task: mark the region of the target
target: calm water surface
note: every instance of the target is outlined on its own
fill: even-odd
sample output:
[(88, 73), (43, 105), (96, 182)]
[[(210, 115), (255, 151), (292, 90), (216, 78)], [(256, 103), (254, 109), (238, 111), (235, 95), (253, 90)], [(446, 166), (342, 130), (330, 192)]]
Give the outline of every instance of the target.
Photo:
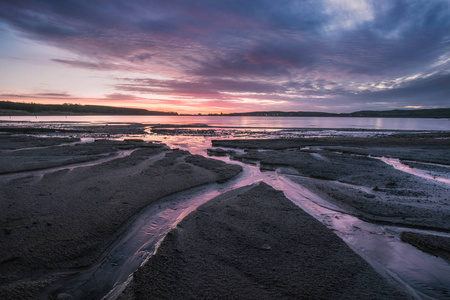
[(450, 119), (401, 118), (363, 118), (317, 117), (231, 117), (209, 116), (99, 116), (0, 116), (0, 122), (20, 121), (27, 122), (46, 122), (50, 121), (59, 122), (113, 123), (135, 123), (158, 124), (190, 124), (195, 123), (218, 127), (265, 128), (330, 128), (341, 129), (345, 128), (383, 130), (450, 130)]

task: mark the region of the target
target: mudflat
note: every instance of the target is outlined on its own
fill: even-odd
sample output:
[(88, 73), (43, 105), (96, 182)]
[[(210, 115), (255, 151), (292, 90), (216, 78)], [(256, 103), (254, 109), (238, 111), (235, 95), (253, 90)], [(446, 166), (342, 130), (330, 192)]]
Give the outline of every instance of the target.
[[(414, 229), (429, 229), (446, 233), (450, 232), (450, 134), (446, 132), (431, 132), (433, 133), (409, 134), (402, 133), (385, 136), (364, 137), (334, 136), (317, 138), (277, 139), (213, 140), (213, 146), (224, 147), (229, 149), (215, 148), (208, 152), (212, 155), (229, 155), (232, 159), (259, 165), (261, 170), (274, 170), (306, 188), (323, 199), (334, 204), (347, 213), (366, 221), (381, 224), (397, 225)], [(450, 239), (446, 237), (404, 232), (402, 239), (418, 248), (448, 260), (450, 256)], [(237, 148), (246, 150), (235, 152), (229, 148)]]
[(409, 299), (409, 297), (373, 270), (371, 266), (355, 253), (337, 236), (286, 198), (283, 194), (264, 183), (260, 183), (255, 186), (243, 188), (220, 196), (206, 203), (190, 214), (169, 233), (154, 256), (134, 274), (134, 279), (119, 299), (123, 300), (138, 299)]
[(241, 170), (240, 166), (226, 164), (220, 161), (192, 155), (186, 151), (172, 150), (162, 144), (147, 143), (139, 140), (114, 141), (110, 140), (98, 140), (94, 142), (77, 144), (77, 139), (62, 139), (28, 138), (4, 135), (0, 137), (3, 148), (1, 154), (2, 164), (0, 182), (0, 299), (31, 299), (46, 285), (62, 277), (67, 276), (95, 262), (144, 207), (167, 195), (211, 182), (224, 181), (237, 175)]
[[(99, 260), (104, 252), (125, 230), (143, 208), (163, 197), (189, 188), (213, 182), (224, 182), (240, 172), (241, 167), (168, 147), (162, 144), (122, 138), (128, 135), (139, 135), (146, 129), (143, 124), (81, 127), (76, 129), (84, 133), (75, 136), (94, 136), (100, 139), (87, 143), (75, 137), (57, 138), (42, 138), (4, 134), (0, 138), (0, 299), (31, 299), (43, 288), (49, 284), (86, 268)], [(262, 183), (227, 193), (200, 207), (168, 234), (155, 256), (135, 274), (134, 280), (122, 295), (121, 299), (187, 299), (296, 299), (301, 298), (324, 299), (401, 299), (410, 297), (376, 272), (331, 231), (286, 199), (283, 194)], [(219, 156), (229, 155), (232, 159), (259, 165), (261, 170), (276, 171), (335, 205), (345, 212), (370, 222), (446, 232), (450, 232), (450, 189), (445, 180), (450, 179), (450, 137), (448, 133), (424, 133), (419, 136), (401, 134), (375, 137), (342, 137), (254, 140), (225, 140), (213, 141), (215, 148), (207, 153)], [(405, 232), (401, 238), (417, 247), (449, 260), (449, 238)], [(392, 159), (403, 166), (431, 176), (419, 177), (397, 169), (388, 163)], [(245, 149), (236, 152), (229, 148)]]

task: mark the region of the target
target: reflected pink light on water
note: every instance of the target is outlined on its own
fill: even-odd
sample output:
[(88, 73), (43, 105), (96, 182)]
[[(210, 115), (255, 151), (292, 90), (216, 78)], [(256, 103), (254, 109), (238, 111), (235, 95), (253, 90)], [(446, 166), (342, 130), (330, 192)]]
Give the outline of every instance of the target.
[(318, 128), (341, 129), (345, 128), (362, 129), (387, 130), (440, 130), (447, 131), (450, 127), (450, 119), (403, 118), (367, 118), (325, 117), (266, 117), (244, 116), (235, 117), (225, 116), (99, 116), (95, 116), (0, 116), (0, 122), (16, 121), (31, 122), (79, 122), (99, 124), (106, 123), (133, 123), (156, 124), (199, 124), (220, 127), (243, 128), (277, 128), (282, 129), (309, 128), (320, 129)]

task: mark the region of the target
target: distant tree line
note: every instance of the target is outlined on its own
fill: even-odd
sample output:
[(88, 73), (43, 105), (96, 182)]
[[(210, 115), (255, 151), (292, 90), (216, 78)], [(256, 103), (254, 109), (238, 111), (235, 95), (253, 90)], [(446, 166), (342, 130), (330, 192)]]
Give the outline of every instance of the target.
[(450, 108), (440, 108), (438, 109), (427, 109), (405, 110), (399, 110), (377, 111), (360, 111), (351, 113), (350, 116), (355, 117), (382, 117), (389, 118), (387, 117), (404, 118), (450, 118)]
[(145, 109), (127, 108), (106, 106), (73, 104), (66, 103), (61, 105), (57, 104), (47, 104), (25, 103), (6, 101), (0, 101), (0, 110), (3, 110), (3, 114), (8, 112), (12, 114), (19, 114), (22, 112), (28, 114), (85, 114), (108, 115), (179, 115), (175, 112), (150, 111)]
[[(105, 106), (73, 104), (67, 103), (59, 105), (55, 104), (20, 103), (21, 102), (0, 101), (0, 114), (6, 115), (37, 114), (45, 115), (80, 114), (111, 115), (179, 115), (175, 112), (150, 111), (145, 109), (128, 108)], [(371, 117), (394, 118), (450, 118), (450, 108), (439, 108), (435, 109), (394, 110), (378, 111), (360, 111), (348, 113), (303, 112), (305, 111), (290, 112), (276, 111), (265, 111), (238, 113), (232, 113), (208, 114), (211, 116), (256, 116), (279, 117)]]
[(220, 114), (211, 114), (209, 115), (228, 116), (257, 116), (280, 117), (365, 117), (400, 118), (450, 118), (450, 108), (440, 108), (436, 109), (427, 109), (405, 110), (370, 111), (360, 111), (349, 113), (335, 113), (313, 112), (306, 112), (300, 111), (294, 112), (272, 111), (263, 111), (255, 112)]

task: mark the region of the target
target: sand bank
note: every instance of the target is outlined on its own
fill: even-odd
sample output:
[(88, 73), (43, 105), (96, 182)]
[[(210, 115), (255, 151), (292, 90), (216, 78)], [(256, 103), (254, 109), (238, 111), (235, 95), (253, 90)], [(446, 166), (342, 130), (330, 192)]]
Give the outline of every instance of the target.
[(135, 273), (134, 280), (119, 299), (123, 300), (138, 299), (409, 299), (404, 293), (393, 286), (377, 273), (361, 258), (357, 255), (339, 238), (318, 221), (310, 216), (284, 197), (283, 193), (275, 190), (263, 182), (249, 190), (225, 194), (201, 206), (187, 217), (174, 229), (166, 237), (155, 256)]
[[(355, 137), (332, 137), (290, 140), (230, 140), (214, 141), (212, 145), (233, 148), (247, 148), (246, 152), (241, 154), (231, 153), (232, 159), (259, 163), (262, 170), (277, 170), (329, 202), (334, 203), (345, 212), (370, 222), (400, 225), (406, 227), (450, 232), (450, 184), (435, 180), (434, 175), (424, 178), (401, 171), (377, 158), (383, 156), (404, 160), (405, 168), (412, 167), (415, 171), (434, 174), (443, 178), (449, 178), (450, 148), (450, 140), (447, 133), (424, 133), (420, 136), (400, 135), (367, 138)], [(432, 253), (447, 258), (448, 244), (445, 238), (425, 238), (416, 234), (413, 239), (407, 234), (405, 240), (420, 248), (441, 249)], [(214, 154), (217, 150), (209, 152)]]
[(129, 135), (144, 134), (148, 125), (140, 123), (97, 123), (64, 121), (36, 122), (16, 122), (6, 122), (9, 126), (0, 126), (0, 132), (8, 134), (73, 134), (78, 135), (88, 134), (91, 136), (96, 135), (97, 137), (106, 136)]
[(433, 254), (433, 255), (441, 257), (449, 262), (450, 262), (450, 238), (441, 236), (422, 234), (414, 232), (402, 232), (401, 237), (402, 241), (409, 243), (423, 251)]
[(80, 141), (80, 138), (65, 138), (61, 137), (53, 138), (49, 137), (44, 139), (36, 137), (28, 136), (12, 135), (6, 134), (0, 136), (2, 142), (0, 145), (0, 150), (14, 150), (35, 147), (45, 147), (57, 145), (60, 145), (64, 143), (68, 143)]
[[(169, 150), (163, 145), (134, 140), (128, 141), (115, 141), (103, 140), (85, 144), (55, 146), (56, 139), (46, 142), (42, 139), (28, 139), (25, 148), (42, 147), (43, 143), (48, 146), (39, 149), (18, 151), (2, 151), (1, 156), (4, 161), (14, 161), (18, 168), (4, 167), (0, 182), (0, 299), (31, 299), (42, 287), (59, 278), (70, 274), (88, 266), (98, 259), (105, 250), (123, 231), (134, 217), (147, 205), (167, 195), (211, 182), (227, 180), (240, 172), (241, 167), (202, 157), (193, 157), (187, 151)], [(70, 163), (90, 160), (87, 165), (70, 169)], [(29, 172), (29, 167), (39, 159), (39, 171)], [(3, 141), (18, 144), (10, 137), (2, 136)], [(128, 155), (116, 155), (126, 150)], [(72, 142), (60, 139), (60, 143)], [(69, 164), (68, 167), (54, 168)], [(111, 159), (101, 161), (106, 156)]]
[(405, 165), (426, 173), (431, 172), (431, 177), (437, 174), (442, 178), (449, 179), (450, 151), (449, 133), (424, 133), (420, 135), (400, 134), (396, 135), (366, 138), (360, 137), (331, 137), (282, 140), (232, 140), (212, 141), (215, 146), (243, 148), (248, 149), (244, 155), (231, 155), (235, 159), (253, 162), (259, 162), (262, 170), (274, 170), (281, 166), (288, 167), (280, 170), (280, 172), (294, 174), (289, 178), (306, 187), (328, 201), (336, 203), (347, 212), (366, 220), (406, 226), (450, 231), (449, 185), (436, 181), (422, 178), (397, 170), (383, 162), (370, 157), (391, 157), (400, 159)]
[(450, 132), (433, 132), (434, 133), (408, 134), (394, 134), (387, 136), (355, 137), (347, 136), (338, 136), (314, 137), (291, 139), (273, 139), (213, 140), (212, 143), (214, 147), (225, 147), (247, 149), (270, 149), (274, 150), (297, 149), (308, 147), (326, 149), (333, 151), (338, 151), (350, 154), (352, 153), (357, 154), (377, 156), (390, 156), (402, 159), (445, 164), (450, 165), (450, 157), (448, 154), (450, 147)]
[[(90, 161), (98, 160), (109, 156), (112, 157), (116, 155), (122, 150), (128, 150), (140, 148), (162, 148), (162, 145), (149, 143), (137, 140), (116, 141), (100, 140), (96, 140), (91, 143), (79, 143), (79, 138), (41, 138), (17, 136), (2, 136), (1, 141), (4, 149), (0, 158), (0, 174), (29, 171), (52, 168), (72, 164)], [(29, 138), (28, 142), (22, 140)]]

